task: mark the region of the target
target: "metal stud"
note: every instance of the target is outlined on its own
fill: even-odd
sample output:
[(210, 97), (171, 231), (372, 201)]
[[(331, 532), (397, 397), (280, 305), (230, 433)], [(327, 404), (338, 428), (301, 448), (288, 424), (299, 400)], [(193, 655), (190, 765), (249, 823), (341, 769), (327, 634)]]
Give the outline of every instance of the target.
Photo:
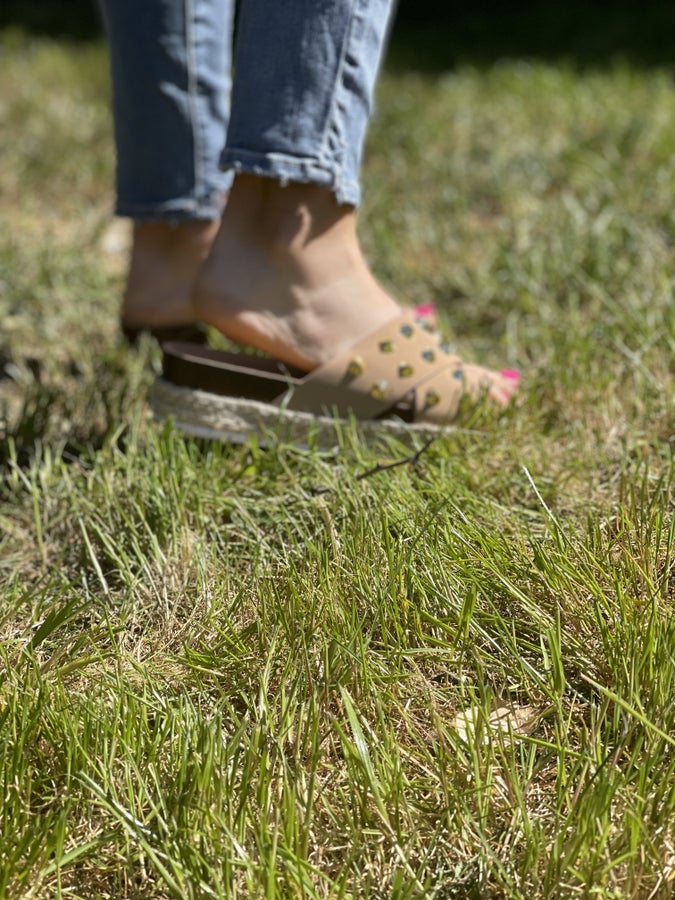
[(399, 364), (398, 371), (399, 377), (404, 378), (411, 377), (414, 373), (414, 367), (407, 363), (403, 362)]
[(440, 342), (439, 347), (442, 352), (447, 355), (451, 354), (453, 352), (453, 348), (451, 344), (445, 341), (441, 343)]
[(465, 378), (465, 374), (463, 370), (461, 369), (455, 369), (452, 374), (454, 378), (458, 379), (463, 381)]
[(435, 353), (432, 349), (428, 348), (423, 350), (421, 354), (422, 358), (429, 363), (433, 363), (435, 360)]
[(361, 375), (365, 370), (365, 363), (361, 357), (356, 357), (350, 361), (347, 368), (347, 372), (350, 377), (355, 378)]
[(438, 332), (436, 326), (433, 321), (426, 317), (422, 316), (423, 317), (415, 317), (415, 324), (423, 330), (433, 334), (437, 334)]
[(389, 340), (384, 340), (379, 343), (379, 348), (382, 353), (391, 353), (394, 349), (394, 345), (393, 341)]
[(405, 324), (400, 327), (400, 332), (404, 337), (409, 338), (413, 336), (414, 330), (413, 326), (409, 324)]
[(440, 394), (434, 389), (431, 389), (426, 392), (425, 397), (425, 407), (428, 408), (432, 407), (436, 405), (440, 402), (441, 398)]
[(380, 380), (372, 385), (370, 392), (370, 394), (374, 399), (381, 400), (385, 398), (388, 386), (388, 382), (384, 379), (380, 379)]

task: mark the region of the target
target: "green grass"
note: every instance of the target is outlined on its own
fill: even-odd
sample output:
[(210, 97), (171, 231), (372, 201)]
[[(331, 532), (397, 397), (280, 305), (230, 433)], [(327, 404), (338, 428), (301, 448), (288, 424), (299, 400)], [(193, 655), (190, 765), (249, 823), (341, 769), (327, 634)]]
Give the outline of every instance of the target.
[(334, 455), (280, 445), (236, 448), (186, 439), (149, 419), (144, 401), (158, 360), (151, 346), (132, 353), (117, 343), (115, 328), (121, 276), (100, 247), (111, 209), (113, 163), (103, 48), (96, 42), (73, 45), (6, 31), (0, 41), (0, 466), (0, 897), (561, 898), (669, 897), (675, 884), (674, 355), (675, 96), (667, 71), (619, 64), (581, 74), (567, 64), (513, 61), (431, 77), (395, 66), (383, 75), (368, 153), (362, 231), (377, 274), (405, 300), (435, 302), (463, 352), (483, 361), (523, 368), (522, 407), (472, 422), (396, 469), (371, 471), (408, 453), (394, 444), (367, 448), (346, 428)]

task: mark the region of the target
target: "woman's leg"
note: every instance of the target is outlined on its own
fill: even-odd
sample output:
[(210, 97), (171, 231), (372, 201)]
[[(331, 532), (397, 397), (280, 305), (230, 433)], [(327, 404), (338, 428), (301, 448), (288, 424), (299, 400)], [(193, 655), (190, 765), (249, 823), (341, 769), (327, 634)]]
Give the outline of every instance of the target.
[(221, 164), (236, 171), (235, 181), (213, 251), (198, 281), (195, 302), (199, 315), (229, 335), (308, 369), (399, 312), (398, 304), (376, 283), (363, 259), (356, 234), (356, 207), (360, 198), (359, 169), (374, 87), (392, 6), (391, 0), (299, 0), (286, 4), (247, 0), (242, 4), (237, 41), (231, 122)]
[[(194, 299), (199, 316), (232, 338), (263, 350), (307, 371), (347, 350), (362, 337), (398, 316), (401, 308), (374, 279), (361, 252), (356, 229), (356, 207), (360, 199), (359, 171), (374, 86), (392, 5), (390, 0), (296, 0), (292, 3), (270, 3), (266, 0), (245, 0), (242, 7), (236, 54), (231, 120), (222, 163), (237, 173), (217, 238), (197, 283)], [(513, 381), (481, 369), (497, 401), (504, 402), (515, 386)]]
[(219, 157), (225, 140), (229, 111), (233, 0), (100, 0), (110, 45), (115, 135), (117, 154), (117, 214), (134, 219), (134, 237), (122, 317), (127, 324), (159, 326), (185, 323), (193, 318), (190, 296), (197, 270), (210, 248), (222, 210), (223, 198), (232, 177), (219, 170)]

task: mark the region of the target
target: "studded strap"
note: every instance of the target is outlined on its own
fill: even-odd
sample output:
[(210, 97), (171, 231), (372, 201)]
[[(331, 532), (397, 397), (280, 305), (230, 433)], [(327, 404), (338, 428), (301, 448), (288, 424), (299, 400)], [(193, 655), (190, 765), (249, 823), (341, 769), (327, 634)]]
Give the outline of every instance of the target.
[(462, 371), (462, 364), (435, 330), (430, 330), (411, 313), (405, 312), (353, 346), (350, 350), (316, 369), (276, 401), (288, 408), (314, 413), (333, 412), (343, 415), (351, 413), (361, 419), (378, 418), (414, 391), (416, 419), (448, 420), (454, 416), (464, 390), (462, 379), (455, 374)]

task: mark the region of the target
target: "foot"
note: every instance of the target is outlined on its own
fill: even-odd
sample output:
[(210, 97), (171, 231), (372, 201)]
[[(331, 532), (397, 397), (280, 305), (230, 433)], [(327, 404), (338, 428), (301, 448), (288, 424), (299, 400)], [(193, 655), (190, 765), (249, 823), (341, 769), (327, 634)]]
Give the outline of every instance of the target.
[(185, 325), (196, 320), (191, 297), (194, 283), (201, 265), (208, 255), (219, 225), (217, 221), (198, 220), (173, 223), (160, 221), (147, 222), (139, 221), (134, 222), (131, 258), (121, 313), (122, 323), (131, 328), (160, 328)]
[[(356, 341), (401, 314), (401, 308), (376, 281), (362, 255), (356, 231), (356, 211), (350, 206), (338, 205), (329, 189), (313, 185), (291, 183), (283, 187), (275, 180), (244, 175), (235, 180), (211, 254), (200, 271), (193, 296), (193, 309), (197, 316), (237, 342), (249, 345), (308, 372), (349, 349)], [(473, 366), (495, 401), (506, 405), (515, 388), (516, 379)]]

